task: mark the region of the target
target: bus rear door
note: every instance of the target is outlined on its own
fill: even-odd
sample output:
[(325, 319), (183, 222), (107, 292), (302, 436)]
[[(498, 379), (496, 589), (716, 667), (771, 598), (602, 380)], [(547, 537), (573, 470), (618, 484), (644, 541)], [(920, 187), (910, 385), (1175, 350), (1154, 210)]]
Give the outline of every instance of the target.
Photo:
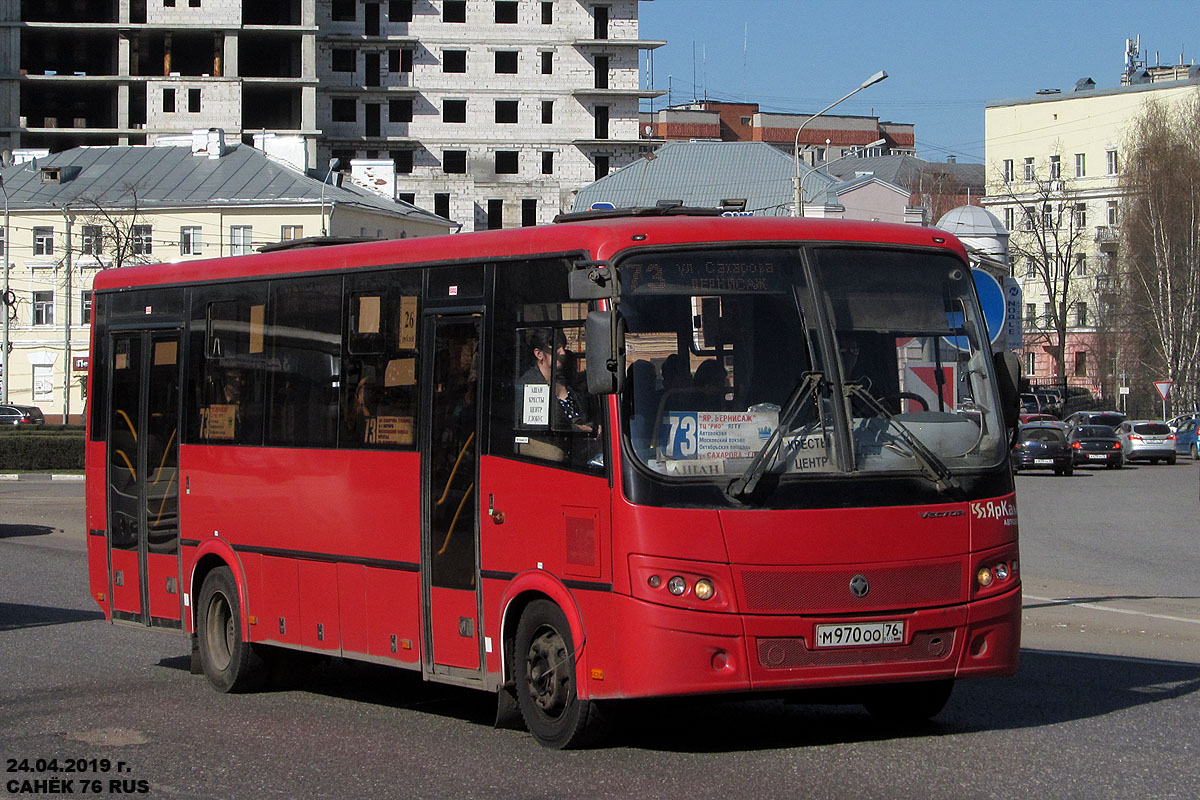
[(113, 356), (110, 384), (107, 460), (108, 561), (112, 618), (159, 627), (181, 627), (180, 560), (178, 514), (178, 464), (181, 334), (178, 330), (138, 331), (113, 332), (109, 348)]

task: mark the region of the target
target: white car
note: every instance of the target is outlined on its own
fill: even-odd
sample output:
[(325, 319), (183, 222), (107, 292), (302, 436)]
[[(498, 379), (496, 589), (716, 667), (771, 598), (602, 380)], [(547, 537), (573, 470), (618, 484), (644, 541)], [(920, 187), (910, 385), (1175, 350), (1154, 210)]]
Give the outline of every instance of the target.
[(1127, 420), (1119, 425), (1116, 430), (1122, 445), (1125, 461), (1146, 460), (1155, 465), (1160, 459), (1170, 464), (1175, 464), (1177, 457), (1175, 448), (1176, 440), (1175, 434), (1165, 422), (1152, 420)]

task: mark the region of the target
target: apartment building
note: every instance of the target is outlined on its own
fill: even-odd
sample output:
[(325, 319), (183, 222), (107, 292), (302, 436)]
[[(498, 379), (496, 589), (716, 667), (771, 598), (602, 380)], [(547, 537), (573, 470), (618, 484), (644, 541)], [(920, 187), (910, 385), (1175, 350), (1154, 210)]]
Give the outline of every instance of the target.
[(1048, 294), (1037, 265), (1020, 255), (1023, 246), (1039, 237), (1058, 242), (1059, 254), (1065, 254), (1067, 325), (1064, 368), (1069, 382), (1114, 401), (1122, 381), (1118, 338), (1106, 334), (1107, 311), (1118, 298), (1114, 293), (1121, 215), (1122, 148), (1128, 125), (1140, 115), (1147, 101), (1177, 102), (1200, 92), (1200, 67), (1188, 65), (1146, 67), (1140, 59), (1139, 45), (1131, 41), (1119, 87), (1099, 88), (1091, 78), (1080, 79), (1070, 90), (1048, 89), (1029, 97), (988, 102), (985, 110), (987, 195), (983, 203), (1011, 231), (1013, 276), (1022, 283), (1025, 333), (1024, 372), (1034, 384), (1055, 383), (1057, 334), (1052, 330), (1052, 305), (1059, 299)]
[(638, 134), (638, 100), (661, 94), (640, 88), (639, 53), (665, 43), (638, 39), (638, 0), (393, 0), (387, 3), (324, 0), (318, 1), (317, 73), (321, 87), (317, 113), (322, 122), (319, 159), (336, 158), (343, 167), (352, 159), (387, 159), (395, 165), (397, 196), (476, 230), (543, 223), (571, 205), (575, 190), (632, 161), (647, 144)]
[(332, 157), (349, 173), (353, 162), (391, 162), (397, 172), (392, 195), (459, 221), (465, 230), (546, 222), (571, 204), (574, 190), (631, 161), (648, 144), (638, 134), (638, 100), (662, 94), (640, 88), (639, 53), (665, 43), (638, 39), (638, 0), (97, 0), (0, 1), (0, 149), (41, 148), (58, 151), (82, 144), (153, 144), (159, 137), (216, 127), (249, 144), (255, 134), (303, 135), (308, 141), (305, 167), (323, 176)]

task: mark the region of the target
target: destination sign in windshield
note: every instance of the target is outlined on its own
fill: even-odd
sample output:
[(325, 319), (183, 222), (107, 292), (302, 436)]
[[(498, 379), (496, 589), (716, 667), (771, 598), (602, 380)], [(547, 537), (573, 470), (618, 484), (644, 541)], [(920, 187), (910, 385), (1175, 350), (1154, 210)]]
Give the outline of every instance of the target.
[(773, 293), (790, 291), (799, 269), (798, 253), (793, 250), (755, 250), (732, 249), (723, 251), (674, 252), (634, 257), (626, 260), (621, 266), (623, 286), (627, 294), (704, 294)]

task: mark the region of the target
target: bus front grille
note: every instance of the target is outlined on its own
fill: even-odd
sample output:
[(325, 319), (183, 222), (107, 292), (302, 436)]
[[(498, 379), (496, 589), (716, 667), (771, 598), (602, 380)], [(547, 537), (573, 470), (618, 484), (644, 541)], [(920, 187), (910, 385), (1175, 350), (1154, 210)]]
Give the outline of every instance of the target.
[[(852, 567), (816, 567), (773, 569), (742, 569), (740, 575), (745, 611), (749, 613), (804, 614), (856, 613), (941, 606), (964, 602), (967, 590), (962, 560), (951, 560), (938, 563)], [(851, 582), (858, 576), (864, 576), (869, 587), (865, 595), (857, 596), (851, 589)]]

